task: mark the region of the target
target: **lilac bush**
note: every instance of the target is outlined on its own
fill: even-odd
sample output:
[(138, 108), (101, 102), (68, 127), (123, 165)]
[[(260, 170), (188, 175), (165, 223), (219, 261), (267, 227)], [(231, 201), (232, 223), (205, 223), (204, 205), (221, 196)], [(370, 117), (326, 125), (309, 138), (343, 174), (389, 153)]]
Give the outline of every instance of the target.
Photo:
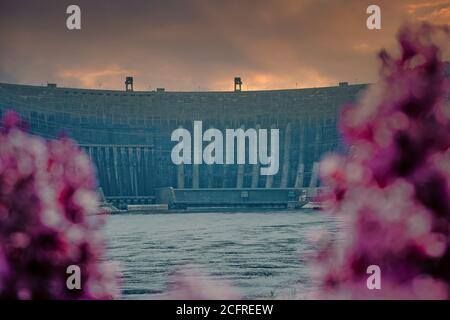
[[(113, 267), (103, 262), (104, 244), (99, 228), (101, 224), (97, 199), (95, 173), (89, 159), (74, 142), (66, 138), (48, 142), (25, 132), (26, 124), (13, 112), (5, 112), (0, 135), (0, 299), (107, 299), (117, 297), (117, 277)], [(66, 285), (67, 269), (71, 265), (77, 265), (81, 271), (81, 289), (69, 290)]]
[[(382, 64), (380, 82), (370, 88), (356, 105), (347, 106), (342, 113), (340, 123), (342, 134), (349, 147), (347, 156), (330, 155), (321, 162), (321, 176), (323, 181), (332, 191), (324, 200), (327, 209), (338, 217), (346, 236), (343, 242), (325, 241), (317, 259), (321, 284), (320, 297), (333, 298), (434, 299), (449, 299), (450, 279), (450, 249), (449, 244), (450, 220), (450, 107), (448, 103), (450, 88), (437, 39), (444, 37), (449, 41), (449, 28), (424, 24), (418, 26), (406, 26), (399, 31), (398, 40), (401, 51), (396, 59), (383, 50), (379, 56)], [(381, 290), (369, 290), (365, 282), (369, 276), (366, 269), (371, 265), (378, 265), (381, 271)]]

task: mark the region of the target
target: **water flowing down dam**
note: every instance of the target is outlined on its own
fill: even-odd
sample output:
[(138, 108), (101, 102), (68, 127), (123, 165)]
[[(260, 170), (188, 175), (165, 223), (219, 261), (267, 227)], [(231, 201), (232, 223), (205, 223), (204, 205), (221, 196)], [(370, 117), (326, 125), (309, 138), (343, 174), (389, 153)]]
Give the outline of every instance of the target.
[[(261, 91), (201, 92), (173, 92), (162, 90), (144, 92), (128, 90), (124, 91), (60, 88), (53, 84), (38, 86), (10, 84), (0, 84), (0, 112), (15, 110), (29, 123), (31, 132), (48, 139), (52, 139), (63, 133), (76, 140), (96, 164), (98, 180), (106, 199), (115, 203), (154, 203), (160, 189), (170, 187), (178, 190), (201, 189), (209, 190), (222, 189), (285, 189), (289, 198), (289, 190), (317, 187), (319, 183), (318, 174), (318, 162), (325, 153), (344, 150), (337, 128), (337, 120), (342, 106), (356, 99), (367, 86), (342, 83), (334, 87)], [(192, 132), (194, 121), (202, 121), (204, 130), (215, 128), (225, 132), (226, 129), (247, 128), (279, 129), (279, 169), (276, 175), (260, 175), (260, 164), (187, 164), (175, 165), (171, 160), (171, 150), (177, 144), (171, 140), (171, 133), (178, 128), (184, 128)]]

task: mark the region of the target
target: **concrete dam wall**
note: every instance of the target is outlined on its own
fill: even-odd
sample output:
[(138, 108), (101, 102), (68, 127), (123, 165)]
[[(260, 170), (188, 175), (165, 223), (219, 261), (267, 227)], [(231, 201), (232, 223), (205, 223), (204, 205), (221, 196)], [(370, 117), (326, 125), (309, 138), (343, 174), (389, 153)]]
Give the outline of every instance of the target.
[[(354, 101), (367, 86), (342, 84), (335, 87), (303, 89), (263, 91), (211, 92), (170, 92), (164, 91), (140, 92), (59, 88), (52, 86), (35, 86), (0, 84), (0, 112), (10, 109), (17, 111), (30, 125), (31, 132), (50, 139), (64, 132), (77, 141), (86, 151), (96, 164), (99, 183), (106, 197), (112, 198), (129, 197), (145, 200), (155, 195), (156, 190), (163, 187), (186, 188), (287, 188), (314, 187), (318, 185), (318, 162), (324, 153), (343, 149), (337, 128), (337, 118), (341, 107), (347, 102)], [(203, 129), (216, 128), (225, 132), (226, 129), (251, 128), (279, 129), (279, 172), (273, 176), (260, 175), (257, 165), (248, 164), (218, 165), (174, 165), (171, 160), (171, 150), (178, 143), (171, 141), (171, 133), (178, 128), (185, 128), (192, 132), (194, 121), (202, 121)]]

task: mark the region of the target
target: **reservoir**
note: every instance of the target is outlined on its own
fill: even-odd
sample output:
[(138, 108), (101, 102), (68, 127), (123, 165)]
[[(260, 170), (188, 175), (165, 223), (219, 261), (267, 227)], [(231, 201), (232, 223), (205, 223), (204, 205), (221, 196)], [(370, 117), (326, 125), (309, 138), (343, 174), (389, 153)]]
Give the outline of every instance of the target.
[(325, 232), (337, 236), (339, 225), (333, 218), (320, 211), (306, 210), (274, 212), (276, 211), (219, 213), (214, 212), (169, 214), (113, 215), (107, 217), (104, 231), (108, 246), (108, 258), (119, 263), (122, 275), (122, 297), (126, 299), (158, 299), (163, 298), (173, 279), (174, 272), (192, 268), (213, 278), (230, 283), (244, 298), (253, 299), (273, 298), (277, 297), (292, 298), (306, 297), (316, 286), (311, 275), (311, 267), (307, 260), (310, 255), (314, 253), (314, 238)]

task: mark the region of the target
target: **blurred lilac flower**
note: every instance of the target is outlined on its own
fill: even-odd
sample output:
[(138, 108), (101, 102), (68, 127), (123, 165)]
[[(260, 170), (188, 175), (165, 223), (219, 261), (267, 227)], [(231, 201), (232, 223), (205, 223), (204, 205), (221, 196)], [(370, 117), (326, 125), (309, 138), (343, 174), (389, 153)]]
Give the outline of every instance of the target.
[[(5, 299), (108, 299), (118, 296), (116, 271), (111, 266), (103, 262), (104, 245), (99, 228), (101, 224), (100, 217), (93, 214), (99, 213), (96, 189), (95, 172), (88, 158), (75, 143), (66, 138), (49, 142), (29, 134), (23, 130), (26, 126), (15, 112), (6, 112), (3, 117), (2, 129), (0, 133), (0, 298)], [(71, 265), (78, 265), (81, 270), (82, 289), (68, 290), (66, 286), (67, 275), (66, 270)]]
[[(323, 298), (449, 299), (450, 271), (450, 107), (448, 103), (450, 88), (440, 50), (434, 39), (442, 34), (448, 40), (450, 28), (423, 24), (419, 26), (406, 26), (401, 29), (398, 38), (401, 50), (400, 58), (395, 59), (384, 51), (379, 54), (382, 63), (380, 83), (371, 87), (357, 106), (347, 106), (342, 113), (340, 124), (343, 135), (350, 147), (348, 156), (330, 155), (321, 162), (321, 180), (333, 190), (325, 200), (327, 209), (342, 219), (347, 236), (343, 243), (327, 242), (320, 251), (316, 260), (320, 272), (321, 290), (319, 296)], [(369, 290), (366, 285), (367, 269), (371, 265), (378, 265), (381, 270), (381, 290)]]

